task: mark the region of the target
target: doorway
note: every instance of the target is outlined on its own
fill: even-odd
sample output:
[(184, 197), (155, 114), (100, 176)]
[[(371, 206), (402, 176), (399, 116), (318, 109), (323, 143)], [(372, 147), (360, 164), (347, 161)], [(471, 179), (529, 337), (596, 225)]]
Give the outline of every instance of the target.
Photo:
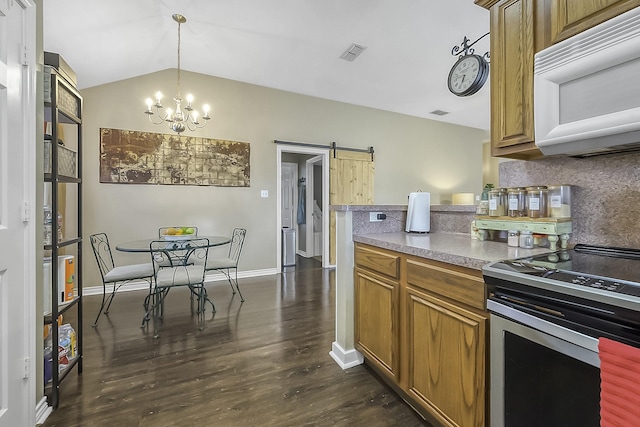
[[(278, 234), (277, 241), (278, 264), (282, 272), (283, 264), (283, 226), (292, 223), (295, 234), (295, 252), (299, 257), (320, 259), (323, 268), (329, 267), (329, 244), (328, 233), (324, 231), (329, 229), (329, 168), (328, 149), (310, 148), (299, 146), (277, 146), (277, 221), (276, 230)], [(297, 169), (295, 173), (291, 171), (291, 164), (297, 165)], [(292, 184), (296, 184), (293, 192)]]

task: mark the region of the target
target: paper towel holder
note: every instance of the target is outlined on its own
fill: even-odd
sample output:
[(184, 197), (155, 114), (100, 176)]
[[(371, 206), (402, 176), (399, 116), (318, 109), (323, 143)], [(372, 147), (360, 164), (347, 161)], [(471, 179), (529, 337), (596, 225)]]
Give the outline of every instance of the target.
[(408, 197), (408, 202), (407, 217), (405, 229), (406, 232), (425, 233), (430, 232), (430, 193), (418, 191), (410, 193)]

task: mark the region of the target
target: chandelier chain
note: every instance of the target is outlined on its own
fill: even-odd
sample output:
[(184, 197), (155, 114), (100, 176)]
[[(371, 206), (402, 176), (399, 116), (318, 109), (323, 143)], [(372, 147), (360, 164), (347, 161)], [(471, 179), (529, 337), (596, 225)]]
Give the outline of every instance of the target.
[(181, 79), (181, 54), (180, 50), (181, 44), (181, 22), (178, 21), (178, 42), (177, 53), (178, 57), (177, 66), (178, 64), (177, 71), (177, 96), (180, 97), (181, 95), (180, 85)]

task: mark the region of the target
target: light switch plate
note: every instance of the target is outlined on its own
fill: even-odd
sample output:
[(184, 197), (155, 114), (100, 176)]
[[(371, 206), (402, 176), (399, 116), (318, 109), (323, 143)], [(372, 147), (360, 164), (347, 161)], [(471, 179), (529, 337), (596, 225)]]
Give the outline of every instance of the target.
[(267, 198), (268, 196), (268, 190), (261, 190), (261, 197), (263, 198)]

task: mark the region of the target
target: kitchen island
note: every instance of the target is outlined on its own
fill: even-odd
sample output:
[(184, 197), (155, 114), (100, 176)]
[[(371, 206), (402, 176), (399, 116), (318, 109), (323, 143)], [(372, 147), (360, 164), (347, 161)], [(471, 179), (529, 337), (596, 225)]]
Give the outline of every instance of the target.
[[(488, 315), (486, 311), (486, 292), (481, 270), (484, 264), (502, 259), (522, 257), (548, 251), (544, 248), (530, 249), (513, 248), (499, 242), (473, 240), (468, 233), (435, 230), (427, 235), (401, 232), (404, 223), (396, 208), (386, 216), (396, 220), (387, 223), (385, 232), (378, 232), (381, 226), (376, 222), (374, 232), (367, 233), (368, 212), (385, 212), (384, 206), (364, 207), (360, 216), (357, 205), (343, 208), (335, 207), (338, 238), (336, 283), (336, 338), (330, 355), (344, 368), (365, 362), (427, 419), (440, 425), (484, 425), (488, 418), (486, 408), (486, 380)], [(452, 206), (450, 221), (440, 219), (442, 224), (455, 224), (466, 229), (474, 213), (471, 209)], [(438, 207), (440, 215), (447, 207)]]

